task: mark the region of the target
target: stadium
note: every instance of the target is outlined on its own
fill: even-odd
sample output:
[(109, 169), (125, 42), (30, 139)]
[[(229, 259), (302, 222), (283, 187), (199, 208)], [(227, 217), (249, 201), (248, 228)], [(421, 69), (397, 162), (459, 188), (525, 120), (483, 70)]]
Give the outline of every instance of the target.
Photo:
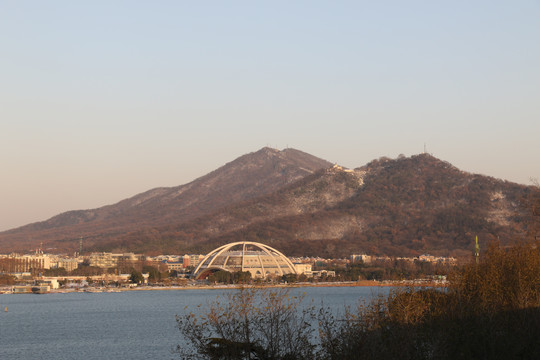
[(221, 270), (231, 272), (250, 272), (252, 278), (264, 279), (268, 277), (279, 276), (292, 273), (297, 273), (293, 264), (287, 257), (277, 250), (269, 246), (260, 243), (252, 242), (235, 242), (220, 247), (207, 254), (201, 261), (193, 273), (194, 279), (205, 279), (212, 273)]

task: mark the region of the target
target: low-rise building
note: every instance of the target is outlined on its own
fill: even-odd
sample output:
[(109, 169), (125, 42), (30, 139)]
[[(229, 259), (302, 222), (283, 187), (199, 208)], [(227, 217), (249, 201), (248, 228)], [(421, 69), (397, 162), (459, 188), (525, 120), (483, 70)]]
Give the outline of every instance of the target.
[(204, 255), (196, 254), (191, 254), (193, 255), (189, 255), (189, 265), (187, 266), (196, 267), (197, 267), (202, 259), (204, 258)]
[(78, 268), (80, 262), (76, 259), (70, 258), (59, 258), (57, 262), (57, 268), (63, 268), (68, 272), (70, 272)]
[(307, 263), (294, 263), (294, 266), (297, 274), (304, 274), (308, 276), (310, 276), (312, 273), (312, 265)]
[(59, 287), (59, 283), (57, 279), (58, 278), (50, 277), (52, 278), (47, 278), (41, 279), (36, 281), (36, 285), (43, 286), (49, 286), (51, 290), (52, 289), (58, 289)]
[(168, 262), (168, 261), (164, 263), (167, 267), (167, 271), (183, 271), (185, 267), (183, 262)]
[(325, 276), (330, 277), (334, 277), (336, 276), (335, 271), (321, 270), (319, 271), (313, 271), (312, 274), (313, 277), (320, 277)]
[(366, 264), (371, 263), (373, 259), (372, 256), (364, 254), (354, 254), (350, 256), (351, 260), (351, 262), (360, 262), (360, 261)]
[(88, 257), (89, 265), (98, 267), (103, 268), (112, 268), (118, 266), (118, 259), (122, 254), (114, 254), (112, 253), (102, 252), (100, 253), (93, 253)]

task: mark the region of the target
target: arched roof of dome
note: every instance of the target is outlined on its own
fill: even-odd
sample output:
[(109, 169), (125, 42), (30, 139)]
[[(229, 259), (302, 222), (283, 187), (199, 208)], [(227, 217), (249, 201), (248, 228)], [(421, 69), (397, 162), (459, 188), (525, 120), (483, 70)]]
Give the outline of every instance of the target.
[[(224, 245), (208, 253), (200, 262), (193, 274), (196, 280), (209, 271), (223, 270), (231, 272), (238, 271), (250, 271), (253, 275), (263, 277), (272, 274), (270, 270), (274, 271), (273, 275), (282, 275), (296, 272), (295, 268), (291, 261), (283, 254), (277, 250), (267, 245), (255, 242), (237, 242)], [(235, 251), (232, 249), (240, 247), (240, 250)]]

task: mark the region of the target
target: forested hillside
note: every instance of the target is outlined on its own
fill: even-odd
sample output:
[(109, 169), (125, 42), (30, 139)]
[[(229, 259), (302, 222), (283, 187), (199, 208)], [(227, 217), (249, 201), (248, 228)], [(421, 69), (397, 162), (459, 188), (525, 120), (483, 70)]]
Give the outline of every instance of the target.
[(95, 209), (68, 211), (45, 221), (35, 223), (0, 233), (0, 253), (14, 250), (25, 251), (39, 247), (42, 242), (46, 248), (51, 248), (55, 251), (75, 251), (79, 246), (79, 239), (83, 237), (85, 249), (91, 250), (95, 244), (101, 244), (138, 230), (183, 223), (214, 212), (225, 206), (271, 193), (316, 171), (331, 166), (329, 162), (293, 148), (281, 150), (264, 148), (258, 151), (244, 155), (205, 175), (187, 184), (173, 187), (155, 188), (114, 204)]
[(422, 154), (408, 158), (389, 159), (381, 158), (353, 171), (347, 171), (338, 167), (320, 171), (272, 194), (228, 207), (210, 216), (202, 217), (181, 225), (149, 229), (120, 237), (113, 243), (103, 244), (102, 249), (131, 249), (139, 251), (180, 252), (206, 252), (217, 246), (228, 242), (245, 240), (262, 242), (275, 247), (290, 255), (310, 255), (339, 257), (361, 252), (383, 255), (416, 255), (428, 252), (432, 254), (462, 256), (470, 254), (474, 238), (478, 235), (482, 247), (496, 238), (503, 244), (513, 243), (525, 238), (528, 212), (526, 201), (535, 189), (480, 175), (466, 173), (445, 162), (426, 154)]

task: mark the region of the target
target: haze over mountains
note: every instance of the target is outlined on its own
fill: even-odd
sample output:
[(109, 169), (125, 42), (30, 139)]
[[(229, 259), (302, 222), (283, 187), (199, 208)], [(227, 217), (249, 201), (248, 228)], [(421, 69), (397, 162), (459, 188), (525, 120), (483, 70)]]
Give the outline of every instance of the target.
[(84, 250), (89, 251), (130, 251), (152, 253), (206, 252), (226, 242), (245, 240), (262, 242), (278, 248), (289, 255), (345, 256), (360, 252), (391, 255), (412, 255), (427, 252), (445, 255), (466, 255), (477, 234), (483, 244), (495, 238), (507, 243), (525, 238), (526, 211), (523, 200), (534, 190), (529, 187), (461, 171), (450, 164), (426, 154), (395, 159), (381, 158), (354, 170), (347, 170), (306, 153), (292, 149), (279, 150), (264, 148), (256, 152), (245, 155), (190, 183), (172, 188), (156, 188), (109, 206), (91, 210), (68, 211), (47, 220), (0, 233), (0, 253), (33, 249), (43, 242), (43, 247), (53, 252), (72, 252), (78, 249), (80, 236), (84, 239)]

